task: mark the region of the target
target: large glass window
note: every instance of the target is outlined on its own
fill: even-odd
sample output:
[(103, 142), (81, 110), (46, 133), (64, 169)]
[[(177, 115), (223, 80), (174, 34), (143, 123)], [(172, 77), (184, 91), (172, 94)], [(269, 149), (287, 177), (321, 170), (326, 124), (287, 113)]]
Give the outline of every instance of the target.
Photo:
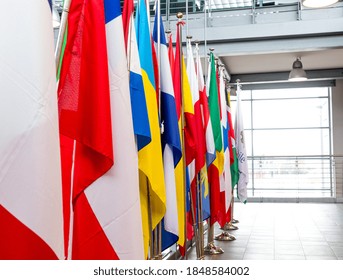
[[(330, 88), (318, 88), (282, 89), (242, 91), (241, 96), (250, 172), (249, 195), (259, 197), (329, 197), (333, 195), (331, 175), (332, 166), (331, 159), (330, 132)], [(236, 97), (232, 96), (232, 111), (235, 112), (235, 105)]]

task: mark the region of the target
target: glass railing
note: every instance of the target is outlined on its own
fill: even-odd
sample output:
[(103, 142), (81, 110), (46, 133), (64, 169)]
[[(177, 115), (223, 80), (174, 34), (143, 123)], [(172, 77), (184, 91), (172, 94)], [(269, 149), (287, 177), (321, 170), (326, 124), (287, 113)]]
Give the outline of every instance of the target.
[(342, 196), (343, 172), (343, 156), (268, 156), (264, 157), (249, 157), (250, 182), (248, 186), (248, 196), (262, 198), (275, 197), (300, 198), (304, 197), (309, 198)]

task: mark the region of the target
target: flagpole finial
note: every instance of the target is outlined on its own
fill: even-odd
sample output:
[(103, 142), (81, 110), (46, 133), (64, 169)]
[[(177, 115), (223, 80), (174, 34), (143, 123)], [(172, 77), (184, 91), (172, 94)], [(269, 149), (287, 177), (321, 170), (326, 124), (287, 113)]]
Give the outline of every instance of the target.
[(192, 36), (188, 35), (185, 37), (190, 40), (192, 39)]
[(176, 16), (180, 21), (183, 17), (183, 13), (182, 12), (178, 12)]
[(169, 29), (164, 32), (168, 35), (171, 34), (171, 30)]
[(237, 89), (240, 88), (241, 88), (241, 83), (240, 85), (241, 80), (240, 79), (236, 79)]
[(210, 52), (213, 52), (214, 50), (214, 48), (209, 48)]
[(199, 40), (194, 40), (194, 42), (197, 46), (200, 42)]

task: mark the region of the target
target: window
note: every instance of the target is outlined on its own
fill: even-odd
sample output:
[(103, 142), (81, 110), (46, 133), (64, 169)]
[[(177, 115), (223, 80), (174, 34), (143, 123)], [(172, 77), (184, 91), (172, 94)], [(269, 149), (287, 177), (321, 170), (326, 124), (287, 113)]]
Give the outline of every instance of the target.
[[(331, 149), (330, 98), (330, 88), (322, 88), (255, 90), (242, 92), (242, 106), (250, 172), (250, 182), (248, 186), (249, 196), (266, 197), (329, 197), (333, 196), (332, 175)], [(235, 112), (235, 105), (236, 97), (232, 95), (232, 111)]]

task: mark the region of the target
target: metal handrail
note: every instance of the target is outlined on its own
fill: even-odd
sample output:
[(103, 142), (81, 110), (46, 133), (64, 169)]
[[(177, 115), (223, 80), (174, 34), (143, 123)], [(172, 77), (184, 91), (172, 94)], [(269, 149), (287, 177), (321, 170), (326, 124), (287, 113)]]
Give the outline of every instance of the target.
[(334, 197), (337, 189), (341, 191), (343, 184), (343, 155), (307, 155), (285, 156), (282, 155), (278, 156), (260, 156), (248, 157), (250, 169), (250, 174), (251, 182), (248, 186), (248, 191), (250, 191), (252, 196), (271, 196), (282, 193), (289, 196), (304, 197), (316, 197), (320, 196), (327, 197)]

